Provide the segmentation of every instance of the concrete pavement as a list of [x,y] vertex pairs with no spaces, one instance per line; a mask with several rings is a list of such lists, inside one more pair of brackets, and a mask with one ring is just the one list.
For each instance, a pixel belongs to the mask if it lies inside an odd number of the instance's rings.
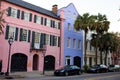
[[2,80],[7,78],[11,79],[9,78],[13,79],[26,78],[40,77],[51,76],[53,76],[53,73],[55,72],[51,71],[45,71],[44,75],[43,76],[42,72],[37,71],[33,71],[31,72],[13,72],[9,74],[9,77],[8,77],[4,75],[0,75],[0,80]]

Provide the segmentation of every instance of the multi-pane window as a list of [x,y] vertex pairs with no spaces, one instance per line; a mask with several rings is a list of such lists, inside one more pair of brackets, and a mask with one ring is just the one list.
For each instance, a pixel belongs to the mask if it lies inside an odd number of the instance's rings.
[[68,23],[68,30],[70,30],[70,23]]
[[50,27],[50,22],[51,24],[50,19],[47,19],[46,23],[47,24],[45,25]]
[[34,47],[35,49],[39,49],[40,47],[40,33],[36,32],[35,31],[34,40]]
[[15,38],[15,32],[16,28],[14,26],[10,26],[9,31],[8,38],[13,37],[11,38]]
[[73,20],[75,20],[77,16],[76,15],[74,12],[73,16]]
[[35,43],[40,43],[40,33],[36,32],[35,33]]
[[73,39],[73,48],[76,48],[76,39]]
[[28,41],[28,30],[24,29],[23,30],[23,35],[22,33],[23,37],[22,35],[22,41]]
[[24,12],[24,20],[25,20],[29,21],[30,17],[29,18],[30,14],[31,13]]
[[25,29],[21,28],[20,31],[20,39],[18,40],[23,41],[30,42],[30,32],[32,31]]
[[70,48],[70,38],[68,38],[67,41],[67,47]]
[[58,22],[55,22],[55,28],[58,29]]
[[36,23],[41,24],[41,17],[40,16],[36,16]]
[[15,18],[17,18],[17,9],[13,8],[11,8],[11,16]]
[[9,7],[8,10],[8,16],[14,17],[15,18],[19,18],[20,16],[20,10],[19,10],[15,8]]
[[78,49],[81,49],[81,40],[78,40]]
[[14,26],[11,26],[7,25],[6,28],[5,39],[9,39],[11,36],[16,42],[18,38],[18,28]]
[[68,11],[68,18],[71,18],[71,13],[72,12]]
[[54,46],[57,46],[58,44],[58,40],[57,36],[54,36]]
[[32,21],[32,14],[31,13],[22,11],[22,14],[21,19],[24,20],[28,21]]
[[50,45],[50,35],[46,34],[46,45]]

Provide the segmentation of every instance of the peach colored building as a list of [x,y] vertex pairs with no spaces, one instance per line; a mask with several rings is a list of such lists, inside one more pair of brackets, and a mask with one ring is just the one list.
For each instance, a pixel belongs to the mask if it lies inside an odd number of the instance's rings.
[[[1,3],[1,9],[8,9],[7,15],[4,15],[4,19],[5,19],[7,23],[5,25],[4,29],[4,34],[0,35],[0,60],[2,60],[2,71],[5,72],[7,71],[8,60],[9,50],[9,46],[8,39],[11,37],[15,40],[11,46],[10,57],[9,64],[10,62],[9,69],[10,72],[15,71],[35,71],[33,70],[42,71],[43,69],[43,64],[45,70],[53,70],[62,66],[63,66],[63,52],[64,46],[63,48],[64,42],[64,38],[63,40],[64,34],[64,23],[64,11],[61,10],[60,12],[60,16],[57,16],[57,5],[55,5],[52,7],[52,11],[47,10],[29,3],[25,2],[21,0],[2,0]],[[46,52],[45,56],[44,58],[41,49],[45,44]],[[44,63],[43,61],[44,59]]]

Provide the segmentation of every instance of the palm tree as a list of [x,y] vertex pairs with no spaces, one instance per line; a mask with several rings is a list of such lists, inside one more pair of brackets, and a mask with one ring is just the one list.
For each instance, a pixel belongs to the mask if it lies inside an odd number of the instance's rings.
[[[98,61],[97,57],[97,53],[99,45],[98,42],[100,38],[104,33],[108,31],[110,23],[111,22],[107,21],[106,15],[103,15],[99,13],[98,14],[96,17],[96,19],[93,27],[91,27],[92,29],[96,31],[96,38],[95,51],[95,60],[96,58],[95,62],[96,60],[95,64],[97,64],[97,59]],[[101,44],[101,46],[102,46],[102,45]]]
[[75,22],[74,26],[76,30],[81,30],[79,29],[84,30],[85,34],[84,39],[84,48],[85,54],[84,56],[85,60],[84,58],[85,62],[85,66],[87,62],[86,55],[86,36],[88,32],[90,26],[92,26],[94,21],[94,16],[93,15],[89,15],[89,13],[86,13],[81,16],[81,15],[78,16]]
[[104,40],[104,48],[103,46],[105,53],[105,58],[104,62],[106,65],[107,61],[107,57],[108,51],[112,51],[110,52],[115,51],[116,51],[119,43],[117,42],[119,42],[115,35],[111,33],[106,33],[108,34],[104,34],[102,37]]
[[3,31],[4,25],[6,22],[3,16],[4,16],[4,15],[6,11],[6,9],[2,10],[0,10],[0,34],[5,33]]
[[[115,34],[113,33],[115,35],[114,38],[116,39],[112,42],[114,43],[110,50],[112,54],[116,54],[116,57],[114,57],[114,55],[113,55],[114,58],[113,59],[115,59],[114,61],[114,64],[118,64],[116,61],[120,57],[120,37],[118,36],[118,34],[115,33]],[[115,58],[116,58],[116,59]]]

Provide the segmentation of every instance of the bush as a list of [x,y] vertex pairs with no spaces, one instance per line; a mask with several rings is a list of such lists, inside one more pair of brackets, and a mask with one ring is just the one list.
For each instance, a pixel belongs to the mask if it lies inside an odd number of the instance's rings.
[[84,65],[83,68],[84,68],[84,72],[87,72],[88,66],[89,65]]

